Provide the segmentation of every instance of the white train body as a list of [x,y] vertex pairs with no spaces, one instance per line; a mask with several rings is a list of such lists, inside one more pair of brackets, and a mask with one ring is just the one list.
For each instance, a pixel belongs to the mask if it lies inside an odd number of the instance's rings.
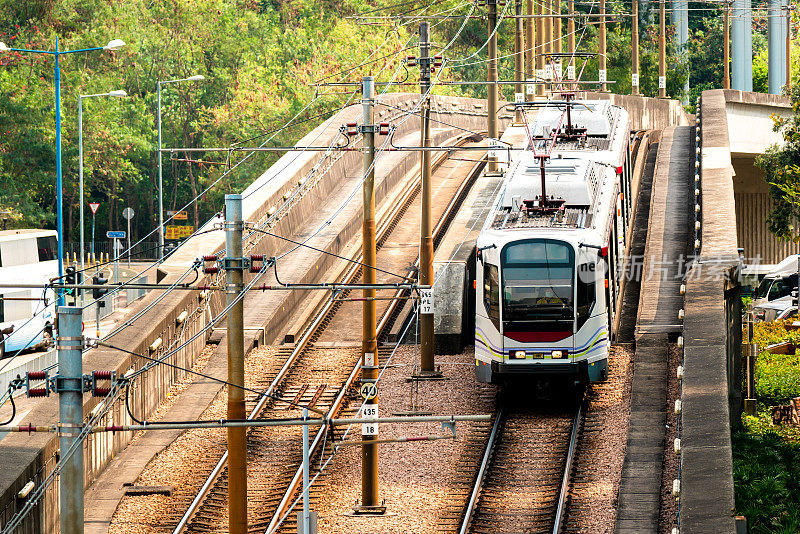
[[[541,194],[541,166],[533,151],[522,151],[512,158],[504,185],[477,240],[475,344],[477,378],[481,381],[498,383],[514,376],[527,375],[537,377],[567,375],[581,381],[606,379],[614,313],[619,296],[618,262],[624,255],[630,208],[630,165],[629,156],[630,122],[626,111],[605,101],[574,102],[571,111],[572,126],[586,127],[586,135],[579,139],[558,140],[545,165],[546,196],[564,201],[561,210],[546,212],[535,209]],[[542,109],[530,131],[534,136],[549,137],[562,121],[563,108]]]

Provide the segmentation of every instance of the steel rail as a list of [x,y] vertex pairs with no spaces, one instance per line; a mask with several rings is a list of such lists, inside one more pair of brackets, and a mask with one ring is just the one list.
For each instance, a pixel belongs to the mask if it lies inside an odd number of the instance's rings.
[[[317,307],[314,311],[314,318],[296,344],[292,352],[257,404],[248,416],[248,420],[255,419],[264,408],[274,392],[290,371],[326,317],[335,305],[336,301],[328,299],[321,307]],[[184,531],[227,464],[228,451],[226,450],[211,472],[206,480],[172,532],[176,534],[180,534]],[[391,212],[389,217],[385,217],[378,231],[377,242],[386,237],[393,227],[392,222],[413,197],[420,181],[419,179],[413,179]],[[343,276],[344,283],[349,283],[356,278],[361,268],[361,264],[351,264]],[[378,326],[378,333],[382,330],[394,310],[398,301],[394,300],[390,305]],[[352,382],[360,367],[356,366],[337,397],[337,401],[342,397]],[[437,168],[447,157],[447,153],[440,155],[436,163]],[[456,143],[465,143],[469,138],[465,136],[458,136]],[[311,449],[313,455],[318,440],[316,436]],[[332,408],[328,413],[328,417],[336,412]],[[321,430],[328,427],[324,424]]]
[[465,510],[464,518],[462,522],[459,534],[466,534],[468,530],[481,488],[482,488],[488,465],[491,459],[494,447],[501,421],[504,415],[502,406],[497,411],[492,429],[490,433],[485,451],[477,475],[475,483]]
[[552,534],[560,534],[566,508],[566,501],[569,494],[570,483],[572,467],[577,440],[577,436],[582,414],[582,401],[578,401],[578,406],[574,418],[570,436],[570,441],[561,484]]
[[[482,169],[486,162],[482,161],[471,168],[451,201],[440,218],[434,230],[434,240],[448,228],[451,215],[460,205],[457,199],[463,196],[465,184],[473,184],[477,173]],[[288,512],[286,508],[290,506],[293,494],[297,491],[302,479],[302,465],[295,473],[270,522],[265,531],[266,534],[274,533],[280,526]],[[339,410],[344,399],[344,393],[352,386],[359,374],[361,363],[357,363],[342,388],[339,395],[328,413],[330,418]],[[377,336],[379,339],[397,309],[403,302],[400,298],[392,301],[382,316],[377,328]],[[310,447],[310,455],[315,455],[320,444],[320,440],[325,438],[327,430],[327,423],[319,429]],[[448,159],[445,153],[433,163],[434,170],[438,168],[441,164]],[[458,143],[468,142],[469,135],[461,138]],[[414,185],[408,190],[415,191],[419,181],[415,180]],[[414,265],[420,263],[418,258]],[[400,296],[401,291],[396,295]]]

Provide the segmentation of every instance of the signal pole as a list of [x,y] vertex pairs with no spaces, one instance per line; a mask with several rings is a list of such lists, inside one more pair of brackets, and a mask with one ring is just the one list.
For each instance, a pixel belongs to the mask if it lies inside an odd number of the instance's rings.
[[[489,39],[488,52],[489,56],[487,82],[487,94],[488,111],[487,109],[488,134],[491,143],[495,139],[499,139],[497,121],[497,113],[498,87],[496,83],[497,79],[497,35],[495,30],[497,22],[497,0],[487,0],[488,14],[488,25]],[[496,157],[489,156],[487,168],[490,173],[497,172],[498,167]]]
[[607,84],[605,83],[607,79],[607,68],[606,45],[606,5],[605,0],[600,0],[600,12],[601,16],[599,32],[599,67],[598,76],[601,83],[601,91],[606,92],[607,90]]
[[[60,453],[64,456],[70,448],[76,445],[83,422],[83,383],[82,350],[83,338],[81,334],[82,324],[82,311],[79,307],[58,306],[57,311],[59,332],[57,344],[58,372],[60,377],[59,394],[59,419],[61,426],[59,439]],[[64,463],[60,476],[60,526],[62,534],[82,534],[84,530],[84,464],[83,447],[79,445],[77,449]]]
[[632,85],[632,95],[640,95],[639,86],[640,86],[639,79],[639,0],[632,0]]
[[[233,305],[227,314],[228,372],[228,387],[227,418],[234,420],[246,420],[244,387],[244,343],[243,320],[243,299],[239,298],[244,286],[243,281],[244,262],[242,240],[243,225],[242,196],[238,194],[226,194],[225,199],[225,213],[226,257],[225,265],[227,306]],[[229,534],[247,534],[247,480],[246,427],[229,427],[227,431],[228,449],[229,526]]]
[[724,89],[730,89],[731,85],[730,68],[730,3],[726,0],[724,7],[723,41],[723,52],[724,76],[723,85]]
[[659,98],[666,98],[666,50],[665,27],[665,4],[666,0],[659,0],[659,67],[658,92]]
[[[535,73],[534,68],[534,60],[536,52],[536,46],[534,42],[534,32],[533,28],[534,22],[533,16],[534,12],[533,0],[527,0],[527,14],[529,18],[525,19],[525,37],[527,51],[525,58],[525,77],[526,81],[533,78]],[[532,100],[531,85],[526,83],[525,90],[525,100]]]
[[[434,281],[433,264],[433,251],[431,201],[431,152],[424,149],[421,153],[421,215],[419,280],[421,284],[432,286]],[[423,99],[421,112],[421,147],[430,147],[430,97],[426,95],[430,89],[431,63],[430,58],[429,22],[423,21],[420,25],[420,91]],[[435,368],[434,335],[434,319],[433,310],[424,310],[420,307],[421,346],[421,362],[420,377],[429,377],[437,375]]]
[[[515,85],[515,101],[525,100],[524,95],[523,88],[524,72],[523,74],[524,62],[523,27],[524,22],[522,18],[523,12],[523,0],[516,0],[515,7],[515,79],[517,83]],[[522,121],[522,113],[521,109],[515,109],[515,123],[520,124]]]
[[[366,75],[362,80],[362,127],[364,151],[363,163],[365,174],[363,189],[363,279],[365,284],[376,284],[376,275],[375,199],[374,192],[375,172],[374,168],[375,150],[375,135],[373,119],[374,97],[374,78]],[[363,416],[377,416],[378,399],[374,384],[378,377],[378,365],[376,305],[374,289],[364,289],[363,294],[364,300],[362,308],[363,321],[362,366],[361,380],[363,384],[372,384],[374,395],[367,395]],[[374,425],[362,425],[362,474],[362,494],[361,505],[356,507],[356,513],[382,513],[386,510],[379,505],[378,454],[378,444],[369,442],[378,440],[378,427],[376,422]]]

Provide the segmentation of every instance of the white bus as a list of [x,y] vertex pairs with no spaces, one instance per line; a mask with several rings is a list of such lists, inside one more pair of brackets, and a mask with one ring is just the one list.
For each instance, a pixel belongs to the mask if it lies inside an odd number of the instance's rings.
[[30,289],[4,288],[0,284],[0,331],[8,332],[13,326],[13,332],[5,335],[0,343],[0,357],[31,349],[42,349],[52,345],[55,316],[55,295],[52,289],[46,287],[50,280],[58,276],[57,241],[57,232],[53,230],[23,229],[0,231],[0,283],[15,284],[20,283],[41,285],[41,287]]

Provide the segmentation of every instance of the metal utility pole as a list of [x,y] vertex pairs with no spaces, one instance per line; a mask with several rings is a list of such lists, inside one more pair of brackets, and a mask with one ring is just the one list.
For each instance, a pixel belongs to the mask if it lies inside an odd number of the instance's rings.
[[791,88],[791,34],[792,26],[791,11],[792,7],[790,2],[787,0],[786,5],[786,47],[785,58],[786,62],[785,66],[786,74],[786,93],[788,94]]
[[[233,305],[227,315],[228,371],[228,394],[227,417],[233,420],[242,420],[246,418],[244,388],[244,359],[243,298],[239,298],[244,286],[243,281],[244,262],[242,241],[243,225],[242,196],[238,194],[227,194],[225,198],[225,215],[226,249],[227,259],[225,257],[227,306]],[[246,429],[243,427],[227,428],[228,452],[229,525],[229,534],[247,534],[247,482]]]
[[[374,78],[366,75],[362,81],[362,127],[364,151],[363,163],[365,175],[363,186],[363,280],[365,284],[376,284],[376,276],[375,197],[374,191],[375,175],[374,167],[375,151],[375,138],[373,118],[374,102]],[[375,289],[364,289],[363,294],[364,300],[363,304],[362,381],[364,385],[371,384],[373,395],[366,395],[364,411],[362,415],[377,416],[378,398],[374,384],[377,380],[379,368],[377,338],[376,302],[374,298],[376,293]],[[361,505],[356,507],[356,512],[365,513],[381,513],[386,510],[379,506],[378,451],[378,443],[368,443],[379,439],[377,424],[362,426],[362,476],[362,496]],[[419,63],[430,74],[429,64]],[[422,22],[425,26],[425,40],[427,43],[427,22]],[[420,40],[424,39],[421,26]]]
[[639,80],[639,0],[632,0],[632,80],[632,95],[640,95],[639,88],[640,85]]
[[[537,1],[535,5],[536,14],[538,15],[536,19],[535,42],[535,51],[536,79],[541,82],[544,77],[544,57],[545,25],[543,16],[545,12],[543,3]],[[536,92],[537,96],[544,96],[545,92],[545,86],[539,82],[536,86]]]
[[61,425],[59,441],[60,451],[63,456],[73,447],[78,447],[69,458],[65,458],[60,477],[60,526],[62,534],[82,534],[84,530],[84,467],[83,446],[77,442],[83,422],[83,380],[82,357],[83,336],[81,335],[82,325],[82,309],[75,307],[58,306],[57,310],[58,322],[58,333],[57,350],[59,381],[58,389],[59,397],[59,420]]
[[[487,79],[487,96],[488,108],[487,112],[488,132],[490,143],[499,138],[497,120],[498,93],[497,76],[497,35],[496,31],[497,17],[497,0],[487,0],[488,14],[488,26],[489,40],[488,51],[489,57]],[[497,172],[497,158],[489,155],[487,169],[489,173]]]
[[[434,274],[433,269],[433,251],[431,201],[431,152],[424,149],[421,153],[421,219],[420,242],[420,261],[419,280],[422,285],[433,285]],[[420,61],[421,73],[420,86],[422,102],[421,127],[421,147],[430,147],[430,97],[426,96],[430,89],[430,61],[429,57],[430,47],[428,22],[422,22],[420,26]],[[422,377],[436,375],[434,347],[434,321],[433,310],[421,310],[420,318],[421,338],[421,364],[420,373]]]
[[599,33],[599,64],[598,77],[599,81],[603,82],[601,85],[601,91],[607,91],[607,84],[605,83],[607,79],[607,58],[606,53],[607,49],[606,44],[606,5],[605,0],[600,0],[600,16],[601,14]]
[[731,89],[730,57],[730,1],[726,0],[724,7],[723,39],[723,70],[724,74],[723,79],[723,89]]
[[665,4],[666,0],[659,0],[659,74],[658,83],[659,89],[658,93],[660,98],[666,98],[666,63],[665,14]]
[[[554,37],[555,53],[562,53],[562,31],[561,8],[561,0],[553,0],[555,5],[554,30]],[[558,61],[561,62],[560,58]]]
[[[570,16],[567,20],[567,34],[568,32],[567,41],[568,53],[574,56],[575,50],[575,24],[573,15],[575,12],[574,0],[568,0],[567,7]],[[568,78],[574,78],[574,57],[570,57],[567,67],[569,75]]]
[[[515,19],[515,79],[517,83],[515,85],[515,102],[524,101],[525,99],[523,89],[524,71],[524,61],[523,26],[524,22],[522,18],[523,10],[523,0],[516,0],[515,7],[515,12],[517,16]],[[522,112],[520,107],[515,110],[515,123],[520,124],[522,121]]]
[[[536,53],[536,46],[534,42],[534,19],[533,21],[534,7],[533,0],[527,0],[527,14],[529,18],[525,19],[525,40],[526,44],[525,65],[525,77],[526,81],[533,78],[535,73],[534,68],[534,60]],[[532,86],[526,83],[525,90],[525,100],[532,100]]]

